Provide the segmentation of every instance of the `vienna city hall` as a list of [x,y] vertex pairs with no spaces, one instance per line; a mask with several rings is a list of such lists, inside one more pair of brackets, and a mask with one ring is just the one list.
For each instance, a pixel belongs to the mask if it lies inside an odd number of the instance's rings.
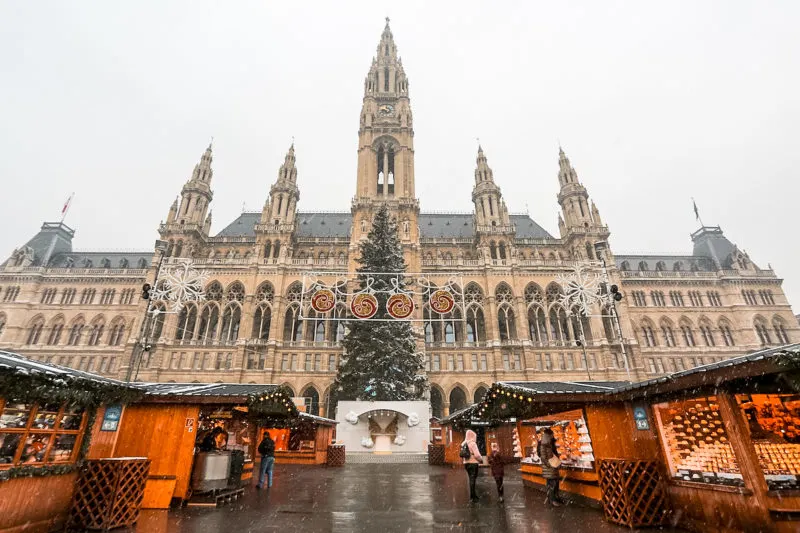
[[[47,223],[0,265],[0,348],[38,360],[118,378],[158,382],[227,382],[283,384],[306,401],[309,412],[331,416],[327,399],[343,354],[341,344],[351,313],[345,300],[323,318],[313,311],[305,291],[311,277],[355,277],[360,241],[368,235],[375,211],[384,204],[395,218],[409,274],[453,287],[459,304],[447,315],[435,315],[421,297],[412,316],[417,345],[424,358],[434,416],[446,415],[477,401],[495,381],[613,381],[640,380],[715,362],[769,346],[800,340],[797,322],[775,272],[761,267],[716,227],[700,227],[692,236],[685,255],[615,255],[609,243],[610,232],[563,149],[553,155],[553,178],[560,182],[558,235],[552,235],[527,215],[510,214],[501,191],[503,176],[494,176],[486,153],[478,146],[472,191],[473,211],[459,214],[426,214],[415,194],[414,127],[408,80],[387,22],[364,83],[363,104],[359,119],[357,176],[350,211],[308,212],[298,209],[303,181],[302,154],[289,147],[261,212],[245,212],[212,235],[210,210],[214,187],[212,146],[205,151],[158,228],[161,244],[138,253],[80,252],[73,248],[74,230],[61,223]],[[206,274],[202,299],[175,309],[166,302],[142,299],[144,283],[158,285],[157,275],[185,263]],[[600,297],[587,315],[565,305],[565,280],[579,272],[587,264],[603,277]],[[611,286],[616,285],[622,298],[615,301]],[[163,312],[146,314],[149,306]]]

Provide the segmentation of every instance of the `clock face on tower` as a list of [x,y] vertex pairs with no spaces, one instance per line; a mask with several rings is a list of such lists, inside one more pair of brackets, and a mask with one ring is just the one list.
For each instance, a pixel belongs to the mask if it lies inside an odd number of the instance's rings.
[[378,115],[382,117],[388,117],[393,115],[394,113],[394,106],[391,104],[384,104],[379,106],[378,111]]

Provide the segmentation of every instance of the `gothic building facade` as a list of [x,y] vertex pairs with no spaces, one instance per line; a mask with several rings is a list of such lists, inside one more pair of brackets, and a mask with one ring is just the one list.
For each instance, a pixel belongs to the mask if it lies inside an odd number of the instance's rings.
[[[117,377],[126,377],[135,345],[140,339],[147,302],[140,297],[142,284],[153,281],[160,260],[168,267],[184,258],[209,274],[205,301],[156,316],[148,336],[151,346],[132,373],[140,381],[283,383],[308,402],[310,411],[325,414],[330,387],[343,354],[339,343],[345,332],[346,304],[334,309],[334,320],[316,320],[310,309],[301,310],[304,273],[322,271],[344,275],[357,269],[358,242],[366,236],[376,209],[386,203],[396,218],[408,270],[443,282],[457,272],[463,304],[442,320],[425,320],[432,316],[422,301],[415,321],[419,351],[424,351],[434,413],[440,416],[475,402],[493,381],[550,380],[573,381],[643,379],[739,355],[763,346],[800,340],[800,329],[773,270],[760,268],[717,227],[702,227],[692,235],[693,251],[685,255],[616,256],[607,244],[610,232],[563,149],[558,153],[558,237],[550,234],[527,215],[510,214],[484,151],[478,147],[472,194],[474,211],[461,214],[424,213],[415,194],[414,133],[408,80],[387,22],[365,81],[359,124],[356,188],[349,212],[305,212],[298,209],[302,179],[293,145],[288,151],[261,212],[244,212],[215,235],[211,233],[212,146],[205,151],[158,230],[167,247],[163,252],[146,249],[136,253],[74,251],[73,230],[61,223],[48,223],[0,266],[0,347],[37,359]],[[619,321],[612,320],[610,309],[598,307],[586,318],[563,307],[557,276],[586,261],[605,261],[610,282],[619,285],[624,296],[616,305]]]

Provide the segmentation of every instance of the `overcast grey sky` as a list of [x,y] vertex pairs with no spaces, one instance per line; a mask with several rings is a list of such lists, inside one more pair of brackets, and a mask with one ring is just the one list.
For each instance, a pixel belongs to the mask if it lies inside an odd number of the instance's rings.
[[81,249],[150,249],[170,205],[213,135],[214,139],[213,233],[231,221],[243,209],[260,210],[291,140],[295,136],[302,210],[348,210],[355,187],[357,132],[363,84],[387,14],[409,79],[415,130],[417,192],[423,209],[469,211],[478,136],[511,211],[524,211],[557,236],[557,152],[559,139],[611,231],[615,253],[690,253],[689,234],[698,227],[689,198],[695,196],[705,224],[718,225],[763,268],[770,262],[783,279],[791,302],[800,302],[800,248],[793,242],[800,162],[800,31],[800,2],[612,2],[384,2],[207,2],[193,1],[79,2],[7,1],[0,3],[0,175],[6,194],[0,216],[0,255],[5,256],[30,238],[44,220],[58,220],[63,201],[74,191],[76,196],[66,222],[77,230],[75,245]]

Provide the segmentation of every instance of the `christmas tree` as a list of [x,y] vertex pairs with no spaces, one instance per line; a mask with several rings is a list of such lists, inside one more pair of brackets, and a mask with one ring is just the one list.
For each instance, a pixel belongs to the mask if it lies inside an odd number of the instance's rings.
[[[399,278],[398,288],[406,286],[402,275],[406,268],[398,235],[396,221],[392,219],[385,205],[378,210],[367,238],[359,244],[360,253],[358,275],[362,291],[366,288],[368,277],[374,280],[371,286],[378,301],[378,309],[372,319],[348,321],[348,330],[343,340],[344,354],[333,389],[336,400],[366,400],[370,401],[415,400],[423,398],[427,386],[425,376],[419,373],[423,367],[422,356],[416,352],[416,345],[409,320],[394,320],[385,310],[389,292],[393,286],[392,281]],[[387,321],[379,321],[374,319],[390,319]]]

